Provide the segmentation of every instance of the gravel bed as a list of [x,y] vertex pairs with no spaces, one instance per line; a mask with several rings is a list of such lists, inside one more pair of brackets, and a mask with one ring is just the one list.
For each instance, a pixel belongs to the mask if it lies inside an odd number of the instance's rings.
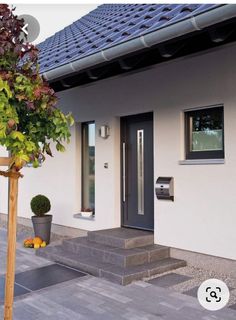
[[228,286],[230,290],[230,298],[228,306],[235,304],[236,304],[236,279],[228,276],[229,275],[217,273],[212,271],[202,269],[193,267],[187,267],[189,266],[185,267],[174,270],[158,275],[150,277],[145,279],[146,281],[171,273],[175,273],[188,276],[192,278],[193,279],[188,280],[176,285],[169,287],[172,289],[177,292],[182,293],[191,289],[197,286],[199,287],[202,282],[208,279],[213,278],[219,279],[225,282]]

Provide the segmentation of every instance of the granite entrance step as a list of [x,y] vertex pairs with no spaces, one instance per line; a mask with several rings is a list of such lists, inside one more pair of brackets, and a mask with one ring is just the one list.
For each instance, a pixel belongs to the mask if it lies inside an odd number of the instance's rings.
[[169,248],[164,246],[156,245],[150,245],[136,248],[126,249],[98,243],[88,240],[88,237],[81,237],[63,241],[62,247],[67,251],[69,251],[79,256],[84,257],[90,257],[95,258],[99,261],[110,263],[116,265],[123,267],[127,267],[131,266],[144,264],[150,262],[154,262],[169,257]]
[[102,277],[113,282],[118,283],[122,285],[127,285],[133,281],[142,279],[153,275],[158,274],[181,267],[185,266],[186,264],[184,261],[172,258],[167,258],[154,262],[150,263],[146,263],[142,265],[129,267],[125,268],[113,264],[100,261],[94,257],[77,257],[73,252],[67,251],[61,246],[56,246],[54,247],[49,247],[43,250],[39,249],[37,252],[37,254],[55,262],[63,264],[66,266],[69,266],[98,277]]
[[154,244],[154,237],[153,232],[134,229],[124,228],[115,228],[113,229],[109,229],[96,231],[92,231],[88,232],[88,240],[96,242],[102,244],[108,244],[111,246],[127,249],[135,248],[143,246],[148,245]]
[[125,285],[135,280],[139,280],[148,277],[181,267],[186,265],[185,261],[171,258],[169,248],[167,247],[154,244],[153,233],[144,231],[120,228],[106,230],[89,232],[87,237],[82,237],[64,240],[60,246],[49,246],[45,248],[37,250],[37,255],[47,258],[50,260],[64,264],[68,266],[73,267],[96,276],[102,277],[120,284]]

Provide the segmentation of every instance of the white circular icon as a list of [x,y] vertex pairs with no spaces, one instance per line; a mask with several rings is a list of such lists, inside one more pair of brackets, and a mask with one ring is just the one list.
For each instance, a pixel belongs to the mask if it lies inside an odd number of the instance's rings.
[[24,42],[29,41],[27,42],[32,42],[36,40],[38,38],[40,31],[40,25],[37,19],[34,17],[30,15],[26,14],[18,16],[18,19],[24,19],[24,25],[21,29],[21,40],[22,38]]
[[205,309],[212,311],[216,311],[221,309],[225,307],[229,301],[230,293],[226,283],[218,279],[208,279],[201,284],[198,290],[198,294],[197,294],[199,302]]

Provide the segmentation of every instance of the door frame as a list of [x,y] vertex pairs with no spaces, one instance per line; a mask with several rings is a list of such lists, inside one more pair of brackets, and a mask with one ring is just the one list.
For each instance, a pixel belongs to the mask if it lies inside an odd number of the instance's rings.
[[[137,229],[150,231],[154,231],[154,226],[153,224],[153,228],[145,228],[134,226],[129,225],[125,225],[124,220],[124,216],[125,212],[124,207],[124,200],[123,202],[124,193],[123,195],[124,190],[123,186],[125,181],[125,185],[127,186],[127,181],[128,177],[127,173],[124,180],[123,173],[123,149],[122,151],[124,137],[126,134],[125,130],[127,126],[126,125],[125,120],[127,120],[131,119],[134,121],[145,121],[145,119],[152,120],[153,126],[153,185],[153,221],[154,219],[155,208],[154,203],[154,113],[155,112],[152,111],[148,112],[136,114],[132,114],[127,116],[124,116],[120,117],[120,203],[121,207],[120,211],[121,217],[121,227]],[[125,152],[125,161],[127,164],[127,152]]]

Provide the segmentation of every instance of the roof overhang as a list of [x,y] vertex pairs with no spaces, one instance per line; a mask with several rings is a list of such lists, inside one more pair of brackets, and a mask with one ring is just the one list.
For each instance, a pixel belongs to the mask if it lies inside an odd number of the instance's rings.
[[179,22],[170,25],[161,29],[122,43],[96,53],[74,61],[43,73],[44,78],[51,82],[55,82],[56,80],[65,78],[73,74],[79,73],[83,71],[89,70],[105,63],[108,63],[120,57],[127,56],[155,46],[185,35],[191,34],[197,31],[200,31],[213,25],[218,24],[236,17],[236,4],[225,4],[221,6]]

